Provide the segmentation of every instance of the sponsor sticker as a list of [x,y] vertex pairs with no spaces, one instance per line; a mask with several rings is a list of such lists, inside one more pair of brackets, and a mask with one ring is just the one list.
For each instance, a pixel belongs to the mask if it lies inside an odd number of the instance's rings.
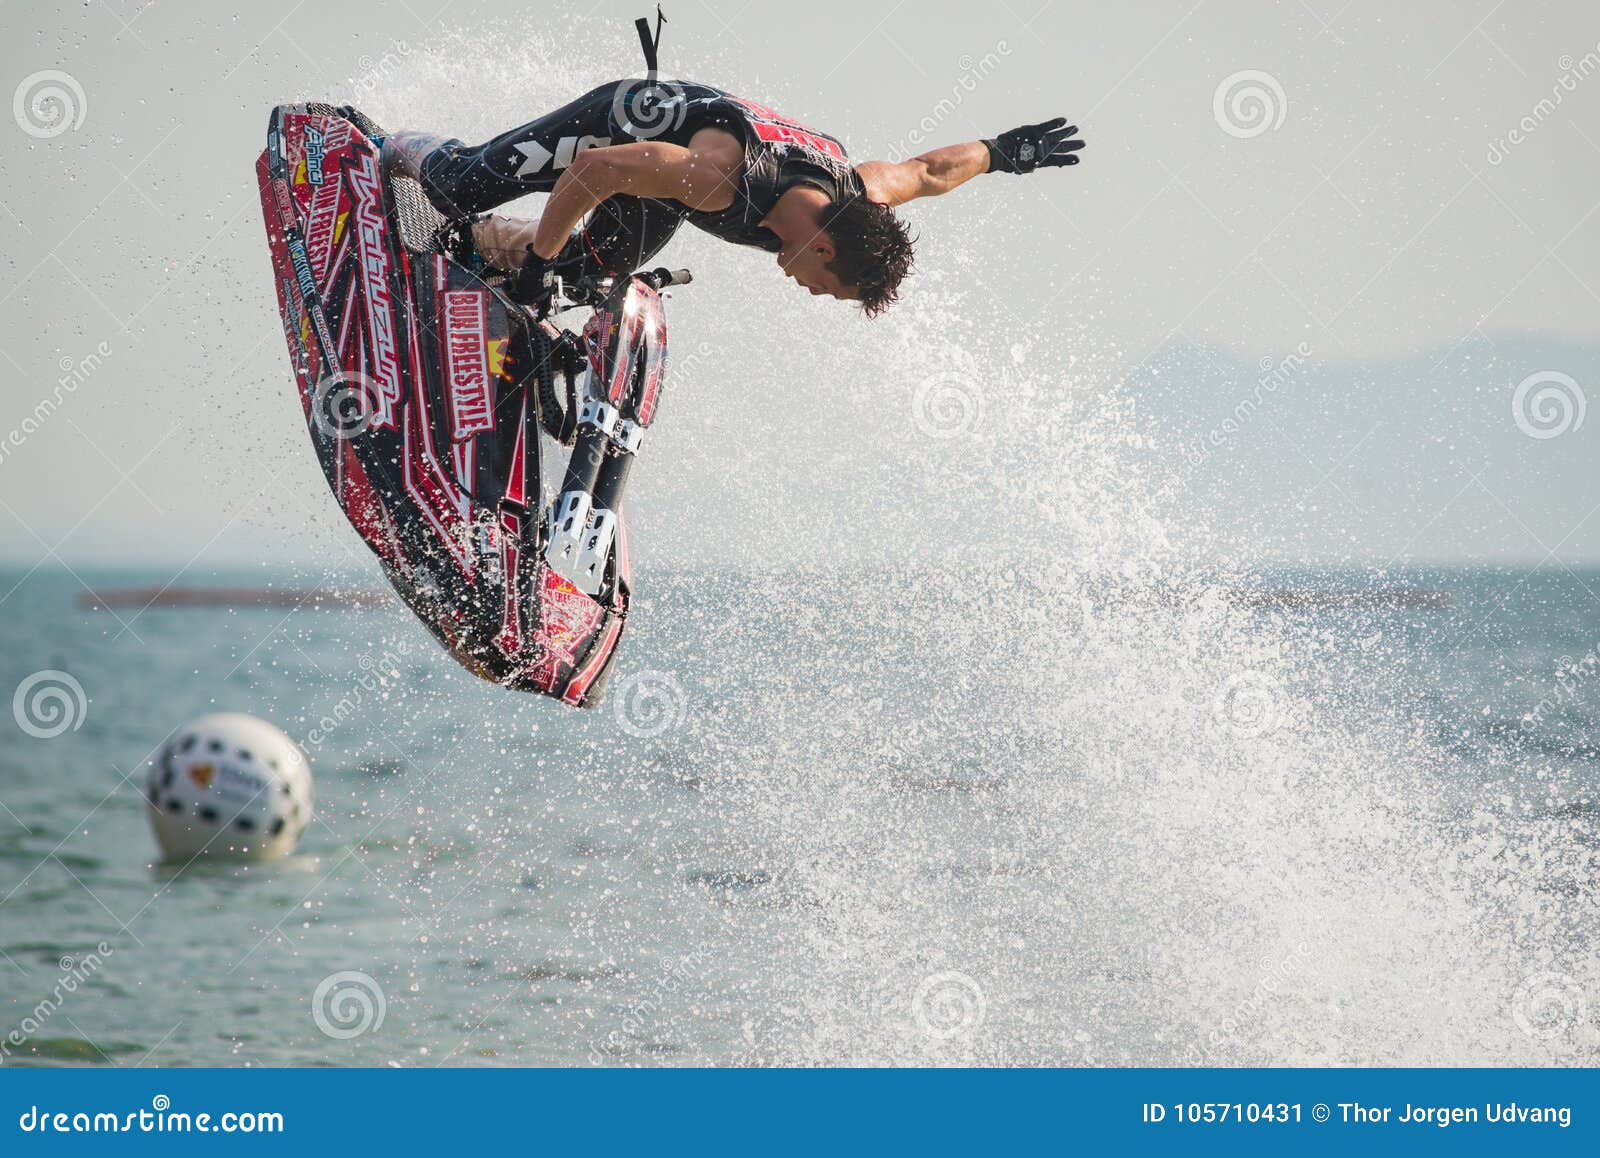
[[752,115],[752,121],[758,138],[767,143],[800,145],[839,160],[847,159],[838,141],[759,103],[741,98],[733,98]]
[[347,170],[356,198],[354,230],[360,256],[359,275],[366,298],[369,343],[373,359],[372,375],[379,387],[374,426],[393,430],[401,393],[398,340],[395,331],[390,284],[391,259],[386,244],[381,192],[374,156],[365,154]]
[[322,186],[324,179],[323,168],[325,145],[325,139],[321,130],[313,125],[306,128],[306,178],[312,186]]
[[303,301],[309,303],[316,298],[317,291],[316,282],[312,272],[305,244],[297,238],[289,242],[288,249]]
[[444,336],[447,376],[450,389],[453,439],[458,442],[494,428],[488,359],[487,314],[486,296],[483,292],[457,290],[444,293]]

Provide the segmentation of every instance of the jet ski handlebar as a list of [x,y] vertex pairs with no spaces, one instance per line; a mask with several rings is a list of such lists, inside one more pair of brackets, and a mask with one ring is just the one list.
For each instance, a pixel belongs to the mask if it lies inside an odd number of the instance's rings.
[[556,279],[545,292],[540,315],[562,312],[567,309],[585,306],[598,308],[603,306],[632,280],[636,279],[656,290],[690,284],[694,278],[688,269],[670,270],[663,266],[653,270],[636,272],[630,278],[602,277],[584,277],[573,279]]
[[689,269],[669,270],[663,266],[656,269],[635,275],[655,289],[659,290],[670,287],[690,284],[694,277]]

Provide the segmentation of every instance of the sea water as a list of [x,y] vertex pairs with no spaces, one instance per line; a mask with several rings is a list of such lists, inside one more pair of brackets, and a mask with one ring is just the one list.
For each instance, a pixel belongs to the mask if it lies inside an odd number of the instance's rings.
[[[7,692],[41,669],[72,673],[86,693],[61,735],[35,738],[8,721],[0,758],[0,1032],[21,1032],[3,1064],[1024,1063],[1595,1063],[1595,763],[1600,735],[1600,686],[1585,603],[1595,573],[1457,570],[1405,576],[1407,586],[1448,593],[1449,605],[1320,608],[1252,604],[1231,587],[1160,590],[1031,573],[803,573],[647,576],[608,703],[585,713],[483,684],[455,666],[398,605],[91,610],[80,599],[160,575],[42,570],[4,577],[10,641],[0,666]],[[279,864],[158,866],[143,812],[143,761],[186,716],[217,709],[255,711],[305,744],[317,768],[317,816],[298,855]],[[1353,572],[1314,576],[1321,591],[1371,587]],[[314,589],[313,575],[276,576],[280,592]]]

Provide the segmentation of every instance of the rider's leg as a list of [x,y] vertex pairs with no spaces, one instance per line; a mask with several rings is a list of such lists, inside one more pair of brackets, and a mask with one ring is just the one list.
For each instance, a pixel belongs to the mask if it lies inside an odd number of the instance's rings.
[[454,139],[433,139],[427,134],[411,132],[394,133],[388,152],[402,171],[417,178],[437,209],[454,219],[480,213],[532,192],[548,192],[579,151],[621,142],[622,134],[613,132],[612,111],[617,82],[599,87],[553,112],[502,134],[481,145],[470,146]]
[[[548,192],[579,151],[630,139],[615,131],[612,110],[620,81],[598,87],[556,111],[474,147],[415,131],[396,132],[384,141],[385,164],[419,181],[437,208],[454,219],[467,218],[529,193]],[[683,211],[670,203],[615,196],[598,207],[565,247],[556,266],[561,276],[620,275],[638,269],[666,244],[681,222]],[[490,217],[473,224],[474,245],[489,264],[508,271],[520,268],[538,222],[524,218]]]
[[[619,196],[604,201],[569,240],[555,263],[558,275],[568,279],[584,276],[619,276],[637,270],[651,260],[674,234],[684,216],[681,208],[666,202]],[[475,249],[490,266],[507,272],[522,268],[538,227],[537,219],[490,214],[476,220],[471,227]]]
[[[567,248],[563,252],[558,270],[563,276],[620,276],[641,269],[666,245],[681,224],[685,213],[682,207],[670,202],[617,195],[601,203],[590,215]],[[575,250],[581,259],[576,268],[569,268],[570,256]]]

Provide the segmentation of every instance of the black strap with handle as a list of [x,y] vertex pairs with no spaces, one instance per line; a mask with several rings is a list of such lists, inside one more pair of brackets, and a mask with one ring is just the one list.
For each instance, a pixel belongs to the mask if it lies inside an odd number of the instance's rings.
[[635,24],[639,37],[648,74],[653,78],[658,70],[658,50],[662,28],[665,18],[659,3],[656,8],[656,27],[652,38],[648,17],[637,18]]

